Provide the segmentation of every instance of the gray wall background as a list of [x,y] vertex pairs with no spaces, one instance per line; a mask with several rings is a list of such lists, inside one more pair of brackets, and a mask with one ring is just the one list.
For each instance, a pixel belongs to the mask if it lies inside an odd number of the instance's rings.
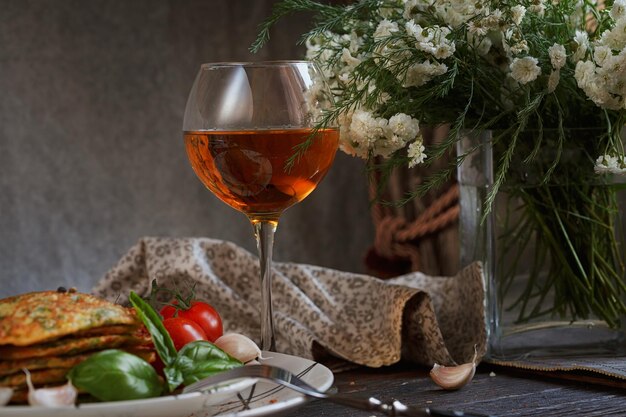
[[[251,228],[246,218],[223,204],[199,183],[187,162],[182,141],[182,117],[188,92],[200,63],[225,60],[294,59],[303,57],[303,49],[295,44],[307,26],[307,16],[294,17],[278,26],[268,47],[255,57],[247,52],[261,21],[269,14],[272,0],[0,0],[0,297],[27,291],[74,286],[87,291],[141,236],[201,236],[230,240],[255,252]],[[303,202],[286,212],[277,232],[275,260],[309,263],[363,273],[363,254],[374,238],[367,203],[366,180],[363,162],[339,153],[334,167],[318,189]]]

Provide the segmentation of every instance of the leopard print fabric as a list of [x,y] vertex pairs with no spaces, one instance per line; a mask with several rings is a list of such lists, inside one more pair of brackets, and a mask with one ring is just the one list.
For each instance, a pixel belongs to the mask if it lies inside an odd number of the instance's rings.
[[[418,272],[385,281],[373,277],[309,265],[289,263],[273,263],[272,290],[277,351],[318,360],[321,352],[360,365],[378,367],[398,362],[401,358],[429,366],[436,362],[448,365],[471,361],[476,349],[480,357],[485,352],[486,334],[483,303],[483,275],[480,263],[472,264],[453,277],[430,277]],[[230,242],[203,238],[143,238],[102,278],[93,290],[94,295],[127,304],[131,289],[143,297],[149,295],[151,282],[156,279],[159,285],[171,288],[195,285],[196,297],[213,305],[222,315],[225,332],[239,332],[255,338],[260,332],[260,294],[258,257]]]

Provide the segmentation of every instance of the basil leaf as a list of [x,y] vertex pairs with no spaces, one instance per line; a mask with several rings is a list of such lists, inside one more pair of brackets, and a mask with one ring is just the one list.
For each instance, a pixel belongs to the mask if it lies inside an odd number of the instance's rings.
[[131,291],[129,297],[131,303],[135,309],[138,315],[151,335],[153,343],[158,354],[165,366],[171,366],[178,355],[171,337],[163,325],[159,314],[146,302],[133,291]]
[[170,392],[174,391],[179,385],[183,383],[184,379],[183,374],[181,370],[174,366],[164,366],[163,372],[167,380],[168,388]]
[[153,367],[149,363],[135,355],[116,349],[111,349],[96,353],[76,366],[68,373],[68,377],[75,387],[90,394],[101,401],[115,401],[147,398],[159,396],[163,391],[163,384]]
[[244,365],[209,342],[205,341],[197,341],[187,344],[178,353],[169,334],[163,325],[160,317],[155,310],[135,293],[131,291],[129,298],[138,315],[150,333],[155,347],[165,366],[164,371],[167,382],[167,387],[170,392],[177,388],[182,383],[188,385],[215,373]]
[[183,383],[187,385],[207,377],[216,373],[242,366],[243,363],[227,354],[223,351],[208,341],[194,341],[184,346],[178,353],[178,357],[174,363],[172,368],[180,371],[183,377]]

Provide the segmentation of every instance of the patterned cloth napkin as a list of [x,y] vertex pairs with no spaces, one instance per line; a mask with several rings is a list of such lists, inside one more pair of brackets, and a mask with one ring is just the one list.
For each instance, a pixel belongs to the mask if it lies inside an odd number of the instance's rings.
[[[476,349],[480,357],[485,352],[486,332],[484,324],[482,269],[480,263],[472,264],[453,277],[432,277],[419,273],[413,273],[389,280],[308,265],[289,263],[274,263],[272,288],[277,351],[321,361],[330,357],[342,359],[356,364],[374,367],[393,364],[403,359],[430,366],[436,363],[449,365],[471,361]],[[225,331],[242,333],[256,339],[260,332],[260,294],[258,258],[232,243],[205,238],[142,238],[92,290],[96,295],[123,303],[127,302],[129,291],[133,290],[143,297],[149,295],[151,282],[156,279],[159,285],[170,288],[195,285],[197,298],[204,299],[215,307],[222,317]]]

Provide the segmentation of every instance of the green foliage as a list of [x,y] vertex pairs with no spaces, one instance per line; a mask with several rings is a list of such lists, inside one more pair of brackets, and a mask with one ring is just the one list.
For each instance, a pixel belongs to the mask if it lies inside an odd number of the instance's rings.
[[146,361],[134,355],[115,349],[111,349],[96,353],[75,367],[69,372],[68,377],[74,386],[102,401],[116,401],[148,398],[159,396],[163,391],[163,383],[153,367]]

